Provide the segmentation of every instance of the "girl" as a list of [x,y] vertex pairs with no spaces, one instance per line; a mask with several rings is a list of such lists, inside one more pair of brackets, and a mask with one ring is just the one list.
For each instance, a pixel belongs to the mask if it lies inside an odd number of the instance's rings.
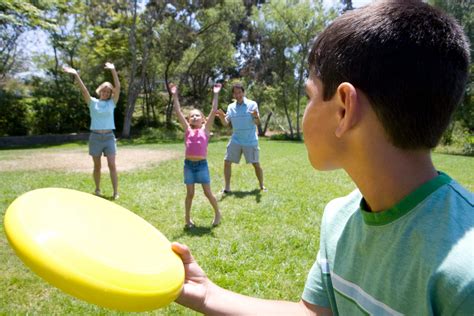
[[221,217],[217,201],[210,188],[210,179],[207,159],[207,150],[210,133],[210,129],[213,123],[217,109],[218,101],[218,94],[221,89],[221,84],[215,84],[213,88],[213,94],[212,108],[207,120],[205,118],[203,114],[200,110],[194,109],[190,112],[187,121],[181,110],[177,92],[177,86],[171,83],[170,88],[173,98],[173,105],[179,121],[185,130],[185,150],[184,173],[184,181],[186,185],[187,193],[185,201],[185,228],[189,229],[195,226],[194,222],[190,219],[190,212],[195,189],[195,183],[201,183],[205,195],[213,207],[215,214],[212,222],[212,226],[216,226],[220,223]]
[[100,188],[101,168],[101,157],[102,153],[106,156],[113,188],[113,199],[119,199],[118,188],[118,179],[115,161],[116,153],[116,140],[113,131],[115,129],[114,118],[114,110],[119,99],[120,89],[120,84],[118,76],[113,63],[106,62],[105,69],[111,70],[114,82],[114,85],[108,82],[102,83],[95,91],[99,99],[91,97],[87,89],[83,83],[77,71],[73,68],[64,66],[62,70],[75,76],[76,81],[89,108],[91,119],[89,143],[89,154],[92,156],[94,164],[93,176],[95,184],[95,195],[102,196]]

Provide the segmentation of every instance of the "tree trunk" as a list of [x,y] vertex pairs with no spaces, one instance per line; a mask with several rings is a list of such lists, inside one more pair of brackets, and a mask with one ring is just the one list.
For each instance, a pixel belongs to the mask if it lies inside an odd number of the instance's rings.
[[262,136],[265,136],[268,126],[270,119],[272,116],[273,112],[272,111],[268,113],[266,118],[265,121],[264,128],[262,132]]
[[[300,64],[299,79],[298,77],[297,97],[296,118],[296,130],[297,136],[296,134],[297,139],[301,140],[300,125],[300,103],[302,87],[303,83],[304,65],[306,60],[306,56],[304,55],[303,54],[302,59]],[[306,52],[307,51],[307,47],[303,46],[302,52]]]
[[131,66],[129,76],[129,80],[128,97],[125,111],[123,128],[122,133],[122,137],[126,138],[130,138],[131,123],[135,105],[136,97],[138,95],[135,80],[135,76],[137,67],[136,48],[136,31],[137,9],[137,0],[134,0],[133,5],[133,16],[129,40],[131,55]]
[[122,137],[128,138],[130,137],[131,123],[137,98],[138,98],[141,89],[145,80],[147,67],[149,56],[149,48],[152,34],[151,30],[155,23],[154,23],[147,29],[145,41],[143,49],[143,53],[141,65],[141,74],[138,82],[136,79],[137,64],[136,49],[136,31],[137,9],[137,0],[134,0],[133,11],[133,21],[130,34],[130,46],[132,54],[132,61],[130,73],[130,81],[128,97],[126,110],[124,120],[124,125],[122,133]]

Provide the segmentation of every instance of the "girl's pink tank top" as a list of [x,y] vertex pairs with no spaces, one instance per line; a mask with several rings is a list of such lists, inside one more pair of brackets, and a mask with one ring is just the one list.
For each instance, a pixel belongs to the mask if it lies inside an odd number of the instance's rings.
[[206,158],[207,156],[207,150],[209,137],[208,136],[203,128],[198,129],[194,129],[188,128],[185,134],[185,156],[203,157]]

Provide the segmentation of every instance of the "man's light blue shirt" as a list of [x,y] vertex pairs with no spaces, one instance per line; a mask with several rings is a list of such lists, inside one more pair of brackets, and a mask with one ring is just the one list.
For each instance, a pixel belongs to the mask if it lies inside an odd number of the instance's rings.
[[114,118],[114,114],[115,104],[113,99],[105,100],[100,100],[96,98],[91,97],[90,103],[89,104],[89,108],[91,120],[90,130],[111,130],[115,129]]
[[254,146],[258,145],[258,140],[257,131],[252,114],[253,110],[258,112],[258,106],[256,102],[250,99],[244,98],[242,104],[237,104],[237,101],[229,104],[226,115],[227,120],[232,124],[233,132],[231,142],[244,146]]

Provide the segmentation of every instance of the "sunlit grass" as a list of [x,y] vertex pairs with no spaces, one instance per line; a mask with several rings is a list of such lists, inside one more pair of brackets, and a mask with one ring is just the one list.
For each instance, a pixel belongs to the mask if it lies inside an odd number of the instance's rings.
[[[192,209],[192,216],[198,227],[189,231],[183,231],[185,190],[182,173],[182,159],[166,160],[151,168],[120,173],[121,198],[117,203],[133,211],[147,220],[173,241],[179,241],[188,245],[197,260],[213,281],[222,286],[244,294],[265,298],[299,300],[307,273],[314,261],[318,249],[320,219],[325,204],[333,198],[349,193],[355,186],[343,171],[322,173],[314,171],[309,164],[303,143],[283,142],[261,140],[261,160],[268,192],[262,193],[257,190],[258,186],[253,169],[250,165],[241,164],[233,167],[232,186],[234,194],[218,198],[223,214],[222,224],[211,230],[212,209],[198,186]],[[0,314],[75,315],[106,315],[122,314],[94,306],[75,299],[52,287],[36,276],[18,259],[7,243],[2,224],[0,231]],[[90,174],[46,171],[39,170],[31,172],[0,170],[0,214],[2,218],[7,207],[17,196],[30,190],[43,187],[65,187],[87,192],[94,191]],[[469,157],[434,154],[434,160],[439,169],[449,174],[470,190],[474,190],[474,158]],[[209,145],[209,163],[212,182],[211,187],[216,194],[223,186],[223,159],[226,141],[215,141]],[[121,148],[127,147],[184,151],[182,142],[161,144],[123,142]],[[167,307],[150,313],[157,315],[192,315],[196,314],[174,303]],[[21,149],[34,155],[35,151],[59,151],[86,147],[84,143],[36,149]],[[15,150],[1,150],[0,159],[14,159],[19,152]],[[110,187],[109,177],[104,177],[104,187]]]

